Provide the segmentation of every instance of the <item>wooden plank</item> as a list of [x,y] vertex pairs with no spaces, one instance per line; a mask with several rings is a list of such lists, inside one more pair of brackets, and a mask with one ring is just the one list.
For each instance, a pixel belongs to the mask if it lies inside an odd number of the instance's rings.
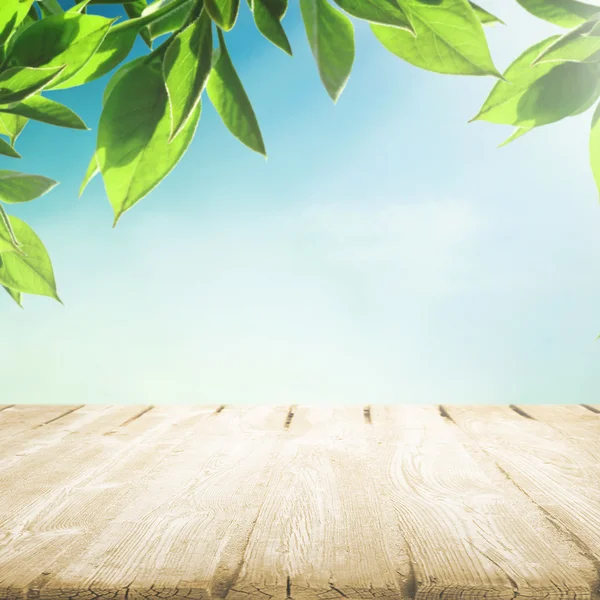
[[372,409],[373,428],[391,447],[386,477],[394,491],[391,496],[401,526],[409,541],[418,598],[506,598],[516,595],[534,598],[588,598],[595,573],[592,563],[581,557],[575,544],[566,542],[546,521],[542,512],[513,486],[509,485],[493,463],[449,421],[443,418],[434,406],[398,406]]
[[0,596],[26,597],[30,587],[41,587],[56,573],[56,569],[78,558],[97,534],[119,513],[138,497],[130,484],[143,477],[176,449],[181,437],[178,426],[191,421],[205,418],[213,412],[201,407],[157,407],[125,426],[107,431],[113,435],[71,436],[52,447],[49,452],[26,457],[20,462],[2,472],[0,482],[0,505],[3,509],[0,519],[0,529],[4,534],[0,549]]
[[13,436],[27,430],[58,418],[75,410],[81,407],[81,405],[42,405],[26,404],[24,405],[7,405],[0,413],[0,438],[3,442],[7,441]]
[[0,432],[0,473],[5,469],[16,464],[25,456],[31,456],[40,452],[49,452],[55,445],[60,443],[69,436],[90,436],[106,434],[146,411],[150,407],[131,405],[121,406],[99,405],[89,405],[72,412],[63,411],[61,418],[57,419],[47,412],[37,424],[6,438]]
[[551,427],[561,436],[565,437],[573,443],[578,445],[580,451],[588,453],[600,470],[600,416],[579,405],[529,405],[527,406],[513,407],[513,410],[517,410],[526,415]]
[[[153,456],[156,446],[149,444],[146,449],[150,454],[132,470],[131,465],[123,464],[95,477],[94,482],[72,490],[68,497],[53,505],[42,524],[38,524],[39,532],[64,529],[66,523],[80,531],[72,541],[70,551],[55,559],[50,552],[59,548],[57,543],[44,549],[45,564],[37,554],[35,564],[48,573],[39,592],[39,598],[54,598],[58,595],[75,595],[90,589],[96,594],[133,598],[161,593],[168,595],[175,587],[188,597],[202,597],[220,587],[225,589],[235,574],[250,529],[259,509],[264,486],[261,480],[263,468],[272,457],[273,447],[282,431],[286,410],[260,407],[255,409],[229,410],[182,422],[163,444],[171,444],[170,450],[158,460]],[[13,581],[23,580],[23,556],[12,559]],[[118,493],[101,488],[105,486],[116,486]]]
[[580,554],[594,564],[595,570],[594,588],[598,589],[600,577],[600,481],[597,464],[581,447],[579,442],[556,434],[556,430],[545,423],[519,415],[508,407],[490,406],[449,406],[445,407],[451,419],[498,465],[507,479],[520,489],[524,495],[537,504],[560,535],[578,546]]
[[373,477],[374,465],[380,456],[374,452],[365,435],[365,424],[361,407],[340,408],[296,407],[289,424],[287,438],[281,450],[278,465],[268,483],[266,495],[247,547],[239,577],[227,594],[227,600],[259,599],[268,596],[273,599],[321,599],[386,597],[398,599],[411,597],[410,563],[403,534],[399,528],[390,503],[385,501],[389,491],[381,487],[379,479]]

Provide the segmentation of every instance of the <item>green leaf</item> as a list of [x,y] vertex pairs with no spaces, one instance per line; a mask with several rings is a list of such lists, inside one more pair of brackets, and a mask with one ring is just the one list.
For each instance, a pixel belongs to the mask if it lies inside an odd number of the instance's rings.
[[239,10],[239,0],[205,0],[205,8],[212,20],[224,31],[229,31],[234,27]]
[[277,15],[270,6],[268,1],[264,0],[251,0],[251,7],[253,14],[254,20],[258,29],[264,37],[291,56],[292,52],[291,46],[284,29]]
[[28,202],[44,195],[56,186],[57,182],[46,177],[35,175],[30,175],[14,171],[4,170],[0,170],[0,201],[11,204]]
[[171,134],[169,142],[179,134],[196,108],[206,85],[211,70],[212,48],[212,23],[206,11],[202,11],[201,15],[180,33],[176,35],[166,50],[163,63],[163,72],[168,94],[171,123]]
[[38,121],[61,127],[83,130],[87,130],[88,128],[78,115],[67,107],[57,102],[41,96],[32,96],[13,106],[7,107],[0,107],[0,113],[6,113],[18,115],[29,119]]
[[169,144],[171,128],[166,89],[162,76],[161,64],[140,62],[119,80],[108,97],[100,118],[97,146],[97,159],[109,200],[115,213],[115,224],[122,215],[156,187],[178,163],[193,138],[199,120],[201,108],[199,104],[179,136]]
[[19,292],[5,286],[2,286],[11,297],[21,308],[23,307],[22,302],[22,294]]
[[37,0],[40,8],[45,14],[49,16],[58,14],[62,14],[65,12],[57,0]]
[[0,105],[20,102],[33,95],[52,84],[62,73],[65,67],[38,68],[26,67],[12,67],[0,73]]
[[207,87],[208,96],[226,126],[233,135],[251,149],[266,157],[266,152],[260,128],[250,101],[238,76],[227,50],[222,30],[218,30],[219,48],[213,55],[213,64]]
[[597,16],[570,31],[560,37],[553,43],[542,51],[535,59],[532,64],[569,61],[578,62],[597,62],[598,54],[600,51],[600,32],[598,28],[600,16],[596,15]]
[[51,261],[43,244],[39,238],[29,226],[18,218],[11,216],[10,222],[21,244],[25,254],[20,254],[13,252],[2,253],[0,257],[0,284],[17,292],[48,296],[60,301],[57,290]]
[[29,120],[21,116],[4,113],[0,113],[0,135],[5,135],[9,137],[12,146],[14,147],[16,140]]
[[485,25],[498,24],[505,24],[504,22],[494,15],[473,2],[470,2],[470,4],[481,23]]
[[[321,79],[330,97],[336,102],[343,90],[350,76],[355,56],[354,29],[352,23],[348,17],[334,8],[325,0],[300,0],[300,7],[310,47],[318,67]],[[403,32],[394,27],[394,31]]]
[[[53,89],[63,89],[70,88],[85,84],[101,77],[109,72],[125,60],[130,53],[137,37],[144,24],[136,24],[136,27],[122,28],[114,27],[110,29],[97,51],[81,70],[63,84],[53,86]],[[136,23],[132,19],[129,23]]]
[[89,164],[80,188],[79,193],[79,197],[81,197],[85,189],[90,182],[100,171],[97,160],[97,155],[95,151]]
[[33,67],[64,67],[64,71],[52,83],[52,87],[56,87],[69,79],[86,64],[99,48],[108,32],[113,20],[98,16],[73,13],[66,13],[46,18],[32,25],[21,34],[14,43],[10,55],[10,63],[14,65]]
[[17,252],[23,254],[20,245],[12,228],[9,218],[1,204],[0,207],[0,253],[7,252]]
[[535,82],[553,69],[555,65],[551,64],[539,64],[531,67],[532,62],[543,50],[551,45],[560,36],[553,36],[536,44],[528,49],[515,60],[508,68],[504,74],[504,81],[497,82],[477,115],[471,120],[483,120],[494,123],[505,124],[514,124],[518,119],[518,110],[520,99]]
[[[130,19],[135,19],[141,17],[144,11],[148,5],[146,0],[134,0],[134,1],[123,4],[123,8]],[[143,28],[140,32],[140,35],[143,40],[150,49],[152,48],[152,39],[149,32],[147,28]]]
[[424,69],[446,74],[482,76],[488,75],[499,76],[491,57],[481,22],[467,0],[438,0],[426,2],[422,0],[399,0],[399,4],[406,14],[414,28],[416,36],[399,29],[377,25],[371,25],[372,31],[386,49],[411,64]]
[[87,6],[90,2],[90,0],[80,0],[79,2],[72,7],[67,10],[68,13],[75,13],[82,14],[85,10]]
[[16,26],[17,21],[19,14],[19,0],[3,0],[0,4],[0,46],[4,44]]
[[409,31],[414,34],[413,28],[405,13],[399,6],[395,0],[335,0],[336,4],[346,12],[354,17],[374,23],[384,25],[396,27]]
[[21,155],[7,142],[0,138],[0,155],[2,155],[14,158],[21,158]]
[[[170,33],[182,27],[185,23],[188,14],[192,8],[193,0],[188,0],[179,7],[163,16],[154,20],[149,24],[148,29],[150,37],[153,40],[167,33]],[[157,0],[142,11],[142,18],[151,18],[157,11],[165,8],[174,3],[175,0]]]
[[519,138],[528,133],[534,128],[532,127],[519,127],[505,141],[501,143],[498,147],[503,147],[514,141]]
[[600,10],[599,7],[573,0],[516,0],[527,11],[537,17],[562,27],[571,28],[578,26],[591,17]]
[[589,145],[590,159],[593,175],[599,192],[600,192],[600,103],[593,114]]
[[102,107],[106,104],[108,98],[116,85],[127,73],[138,65],[147,62],[148,56],[143,55],[122,65],[113,75],[108,82],[105,88],[103,96]]

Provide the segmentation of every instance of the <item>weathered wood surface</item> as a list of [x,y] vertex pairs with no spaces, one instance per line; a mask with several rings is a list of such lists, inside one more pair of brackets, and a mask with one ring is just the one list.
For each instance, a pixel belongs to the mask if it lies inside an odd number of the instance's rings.
[[53,599],[321,600],[386,598],[391,600],[600,599],[600,406],[423,406],[415,405],[348,407],[114,406],[50,406],[0,405],[0,600]]

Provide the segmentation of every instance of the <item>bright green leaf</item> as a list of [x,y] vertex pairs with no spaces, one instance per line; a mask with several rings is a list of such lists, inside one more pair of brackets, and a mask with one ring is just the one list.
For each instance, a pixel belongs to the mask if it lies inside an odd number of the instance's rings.
[[504,24],[504,22],[497,17],[480,6],[474,3],[475,2],[470,2],[470,4],[481,23],[485,25],[498,24]]
[[179,136],[169,144],[171,125],[168,109],[167,94],[161,71],[160,65],[140,62],[119,80],[108,97],[100,119],[97,146],[97,159],[109,200],[114,210],[116,223],[120,216],[150,192],[166,177],[179,161],[193,138],[200,116],[200,103]]
[[534,128],[532,127],[519,127],[504,141],[497,147],[503,147],[514,141],[519,138],[528,133]]
[[563,62],[567,61],[580,62],[597,62],[598,54],[600,51],[600,31],[597,29],[600,22],[599,15],[563,35],[548,47],[543,50],[535,59],[532,64],[552,62]]
[[571,28],[578,26],[591,17],[599,11],[599,7],[573,0],[517,0],[518,3],[530,13],[537,17],[562,27]]
[[[138,34],[144,25],[140,24],[135,27],[123,28],[114,27],[110,29],[97,51],[81,70],[80,70],[64,84],[53,86],[54,89],[64,89],[79,86],[99,78],[108,73],[126,59],[132,49]],[[133,19],[130,23],[134,23]]]
[[100,171],[98,165],[96,152],[95,152],[89,164],[80,188],[79,193],[79,197],[81,197],[85,189],[90,182]]
[[15,252],[2,253],[0,257],[0,284],[17,292],[48,296],[60,301],[57,293],[55,280],[51,261],[43,244],[39,238],[29,226],[18,218],[11,216],[10,222],[22,247],[25,254],[19,254]]
[[19,36],[13,45],[10,55],[10,64],[22,66],[37,67],[50,67],[65,66],[64,70],[51,85],[56,88],[59,84],[66,82],[82,68],[98,50],[108,32],[113,20],[98,16],[73,13],[66,13],[49,17],[32,25]]
[[72,7],[67,10],[67,12],[72,13],[76,13],[80,14],[84,12],[85,9],[90,2],[90,0],[81,0],[76,4]]
[[205,8],[211,18],[219,27],[225,31],[231,30],[235,24],[239,10],[239,0],[205,0]]
[[401,28],[414,33],[412,26],[405,13],[399,6],[395,0],[335,0],[336,4],[346,12],[354,17],[374,23]]
[[3,0],[0,4],[0,46],[4,44],[16,26],[17,21],[19,14],[19,0]]
[[553,36],[536,44],[528,49],[515,60],[508,68],[504,74],[505,80],[497,82],[485,102],[479,113],[473,120],[483,120],[494,123],[505,124],[513,124],[518,121],[518,109],[520,100],[534,82],[550,72],[555,65],[551,64],[540,64],[531,66],[534,59],[546,48],[557,40],[559,36]]
[[171,139],[175,138],[184,127],[200,101],[201,95],[206,85],[211,68],[212,50],[212,23],[206,12],[202,11],[199,17],[175,37],[166,50],[163,63],[163,72],[168,94],[171,119]]
[[244,144],[253,150],[265,156],[266,152],[260,128],[250,101],[238,76],[227,50],[223,33],[218,29],[219,49],[213,53],[213,65],[207,86],[207,93],[212,103],[229,131]]
[[13,300],[22,308],[22,294],[19,292],[5,286],[2,286]]
[[413,26],[416,36],[400,29],[371,24],[372,30],[377,38],[387,50],[413,65],[431,71],[448,74],[481,76],[490,75],[499,75],[492,61],[482,25],[473,9],[466,0],[440,0],[425,2],[421,0],[399,0],[399,4],[406,14]]
[[8,113],[22,116],[32,120],[38,121],[61,127],[85,130],[89,129],[77,114],[67,107],[57,102],[41,96],[31,96],[23,101],[11,107],[0,107],[0,113]]
[[28,202],[44,195],[57,185],[57,182],[48,178],[42,176],[26,174],[14,171],[4,170],[0,170],[0,201],[10,204]]
[[26,125],[28,121],[26,118],[16,115],[5,113],[0,113],[0,134],[9,137],[12,146],[14,147],[16,140]]
[[[352,23],[348,17],[334,8],[325,0],[300,0],[300,7],[310,47],[318,67],[321,79],[330,97],[336,102],[345,87],[351,72],[355,56],[354,29]],[[392,28],[396,31],[402,32],[402,30]]]
[[9,252],[17,252],[23,254],[18,241],[12,227],[9,217],[4,209],[2,205],[0,205],[0,253]]
[[26,67],[12,67],[0,73],[0,105],[10,104],[20,102],[33,95],[52,84],[62,74],[64,67],[38,68]]
[[113,75],[108,82],[105,88],[103,96],[102,107],[106,104],[108,98],[116,85],[127,73],[138,65],[147,62],[149,56],[143,55],[142,56],[123,64]]
[[21,155],[7,142],[0,138],[0,155],[2,155],[14,158],[21,158]]
[[[187,16],[193,4],[193,0],[188,0],[176,9],[169,12],[165,15],[152,21],[148,27],[149,34],[151,39],[155,39],[160,36],[177,30],[185,24]],[[142,18],[146,19],[151,17],[157,13],[157,11],[162,10],[175,2],[175,0],[157,0],[145,8],[142,13]]]
[[291,46],[284,29],[276,13],[272,11],[267,0],[251,0],[251,7],[253,14],[254,20],[258,29],[264,37],[291,56],[292,52]]

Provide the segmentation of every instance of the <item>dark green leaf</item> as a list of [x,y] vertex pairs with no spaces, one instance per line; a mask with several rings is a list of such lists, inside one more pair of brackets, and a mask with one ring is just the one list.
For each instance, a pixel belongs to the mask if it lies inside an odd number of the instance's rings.
[[19,35],[12,48],[10,55],[11,64],[22,66],[37,67],[57,67],[66,65],[60,75],[52,83],[52,87],[56,87],[60,84],[66,82],[82,68],[98,50],[108,32],[113,20],[98,16],[73,13],[66,13],[46,18],[32,25]]
[[6,70],[0,74],[0,105],[20,102],[33,95],[52,84],[62,73],[65,67],[36,68],[28,67],[14,67]]
[[[132,0],[134,1],[123,4],[123,8],[130,19],[138,18],[142,16],[143,11],[148,7],[147,0]],[[149,48],[152,48],[152,40],[149,32],[147,28],[143,28],[140,33],[141,37]]]
[[21,155],[7,142],[0,138],[0,155],[2,155],[14,158],[21,158]]
[[167,94],[160,64],[141,62],[121,77],[108,97],[100,119],[97,146],[97,159],[104,181],[109,200],[114,210],[116,223],[121,215],[154,189],[178,163],[193,138],[200,115],[200,103],[179,136],[169,144],[171,125],[167,100]]
[[259,31],[270,41],[288,54],[292,56],[292,49],[284,29],[279,19],[270,7],[268,2],[264,0],[251,0],[251,7],[256,25]]
[[57,293],[55,280],[51,261],[42,242],[29,226],[18,218],[11,216],[10,221],[25,254],[10,252],[3,253],[0,257],[0,284],[18,292],[39,295],[48,296],[60,301]]
[[[321,79],[330,97],[336,102],[345,87],[351,72],[355,56],[354,31],[352,23],[348,17],[334,8],[325,0],[300,0],[300,7],[310,47],[317,64]],[[394,31],[403,32],[394,27]]]
[[395,0],[335,0],[336,4],[349,14],[357,18],[373,23],[397,27],[414,33],[412,26],[406,15],[399,6]]
[[421,0],[399,0],[399,4],[406,14],[413,26],[416,36],[399,29],[377,25],[371,25],[372,30],[377,38],[387,50],[417,67],[436,72],[449,74],[482,76],[489,75],[499,75],[492,61],[482,25],[473,9],[466,0],[439,0],[426,2]]
[[211,70],[212,48],[212,23],[206,12],[202,11],[201,15],[183,31],[177,34],[166,50],[163,63],[163,72],[168,94],[171,119],[171,140],[176,137],[183,128],[199,103]]
[[80,188],[79,193],[79,197],[81,197],[85,189],[90,182],[100,171],[98,165],[96,152],[95,152],[89,164]]
[[0,113],[6,113],[18,115],[29,119],[38,121],[61,127],[85,130],[89,129],[77,114],[67,107],[57,102],[41,96],[37,95],[30,97],[16,105],[4,108],[0,106]]
[[219,49],[213,53],[213,65],[207,86],[207,93],[212,103],[226,126],[234,136],[251,149],[265,156],[266,152],[260,128],[250,101],[238,76],[227,50],[223,33],[218,29]]
[[505,81],[497,82],[477,116],[472,120],[485,120],[493,123],[508,124],[513,124],[519,120],[518,113],[519,103],[522,97],[533,84],[537,80],[550,72],[555,65],[546,63],[531,66],[532,62],[543,50],[551,45],[560,36],[553,36],[536,44],[528,49],[515,60],[508,68],[504,74]]
[[600,10],[599,7],[573,0],[517,0],[519,4],[529,12],[535,16],[559,26],[570,28],[576,27],[591,17]]
[[225,31],[231,30],[235,24],[239,10],[239,0],[205,0],[205,8],[213,21],[222,29]]
[[28,202],[44,195],[56,186],[58,182],[42,176],[26,174],[14,171],[4,170],[0,170],[0,201],[11,204]]
[[9,137],[11,145],[14,147],[16,140],[29,120],[21,116],[4,113],[0,113],[0,134]]
[[143,55],[122,65],[113,75],[108,82],[104,90],[102,106],[104,106],[113,89],[123,76],[138,65],[148,61],[148,56]]
[[2,286],[13,300],[22,308],[22,297],[21,293],[11,289],[5,286]]
[[44,14],[48,16],[59,14],[63,14],[65,12],[57,0],[38,0],[38,5]]
[[475,2],[470,2],[470,4],[481,23],[485,25],[497,24],[505,24],[497,17],[480,6],[474,3]]

